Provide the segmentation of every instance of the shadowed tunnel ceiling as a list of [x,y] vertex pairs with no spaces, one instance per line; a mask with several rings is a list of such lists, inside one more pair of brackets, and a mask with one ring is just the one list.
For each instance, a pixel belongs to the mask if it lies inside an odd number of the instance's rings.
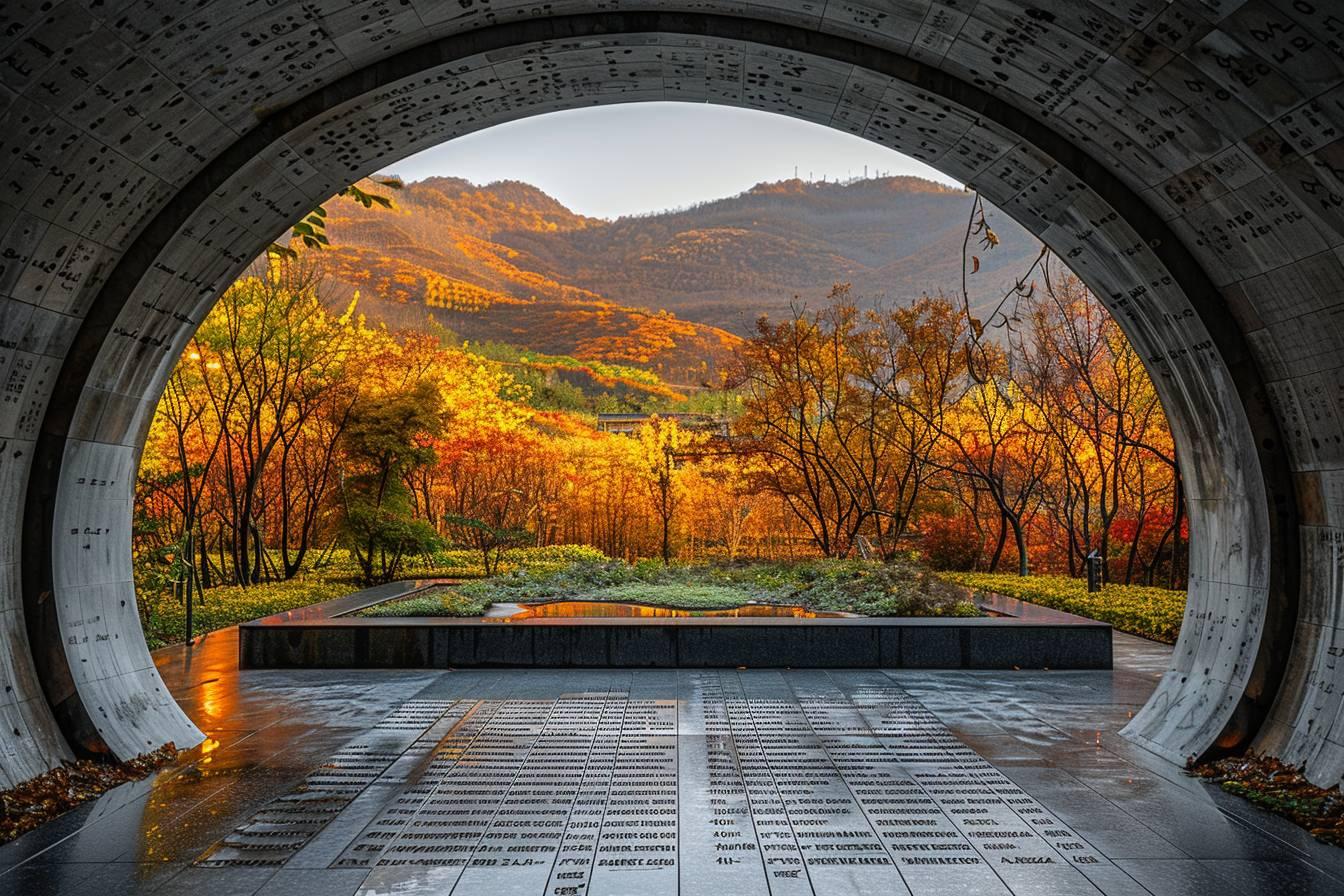
[[1344,12],[1327,0],[967,0],[572,2],[274,0],[11,0],[0,9],[0,169],[0,709],[0,787],[36,775],[78,750],[130,756],[171,740],[185,747],[201,737],[159,681],[139,627],[130,568],[131,506],[140,446],[164,382],[187,339],[226,285],[294,220],[343,186],[417,150],[493,124],[557,109],[646,100],[710,102],[767,110],[839,128],[916,157],[969,184],[1048,243],[1101,296],[1149,364],[1174,428],[1188,483],[1193,549],[1189,609],[1170,672],[1125,733],[1175,763],[1213,748],[1254,746],[1305,766],[1320,784],[1344,778],[1344,318]]

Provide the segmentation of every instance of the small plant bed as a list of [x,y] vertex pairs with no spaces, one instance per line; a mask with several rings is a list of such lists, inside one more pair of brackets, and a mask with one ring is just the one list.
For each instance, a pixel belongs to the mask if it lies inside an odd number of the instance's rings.
[[1218,785],[1223,791],[1246,799],[1255,805],[1290,820],[1311,833],[1316,839],[1344,848],[1344,797],[1338,785],[1325,789],[1312,785],[1303,774],[1301,768],[1287,764],[1272,756],[1249,754],[1191,766],[1188,772]]
[[962,573],[941,573],[945,579],[980,592],[992,592],[1110,624],[1117,630],[1173,645],[1180,633],[1187,597],[1186,592],[1143,586],[1107,584],[1097,593],[1088,593],[1086,581],[1062,576],[1034,576],[1022,577],[1011,574]]
[[801,606],[808,610],[885,617],[970,617],[982,615],[961,589],[943,581],[923,566],[907,560],[883,564],[860,561],[818,561],[791,563],[680,564],[667,566],[655,562],[579,561],[556,568],[522,567],[501,575],[452,587],[441,587],[367,609],[356,615],[371,617],[442,616],[481,616],[495,603],[525,604],[561,600],[607,601],[689,610],[729,610],[752,604]]
[[457,588],[445,586],[433,586],[408,597],[393,600],[350,614],[357,617],[393,618],[430,617],[448,616],[455,617],[481,616],[489,602],[483,604],[478,600],[464,596]]
[[174,744],[170,743],[158,749],[122,763],[79,760],[49,771],[0,794],[0,843],[8,842],[87,801],[95,799],[121,784],[143,779],[174,760],[179,753]]
[[585,561],[548,569],[534,567],[467,582],[444,582],[416,591],[389,589],[356,592],[325,616],[275,617],[239,627],[239,668],[569,668],[788,668],[1109,669],[1112,665],[1112,628],[1108,624],[1044,612],[1027,619],[985,617],[963,587],[946,582],[917,562],[813,561],[794,563],[663,564],[656,562]]

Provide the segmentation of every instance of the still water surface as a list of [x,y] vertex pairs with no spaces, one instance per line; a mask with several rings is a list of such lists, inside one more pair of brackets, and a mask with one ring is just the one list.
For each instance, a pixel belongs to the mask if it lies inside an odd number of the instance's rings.
[[726,617],[784,617],[808,619],[813,618],[840,618],[850,615],[844,613],[812,611],[797,605],[749,605],[731,609],[705,610],[689,610],[630,603],[573,600],[575,601],[556,601],[518,606],[518,612],[507,615],[489,616],[504,621],[516,621],[545,618],[598,618],[605,617],[638,618]]

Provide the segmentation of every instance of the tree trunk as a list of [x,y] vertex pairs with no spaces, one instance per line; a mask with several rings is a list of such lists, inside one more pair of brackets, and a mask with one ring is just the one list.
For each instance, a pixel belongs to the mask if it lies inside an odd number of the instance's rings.
[[665,514],[662,517],[662,559],[665,566],[670,565],[670,516]]
[[992,573],[996,572],[1004,550],[1006,543],[1008,521],[1007,514],[1001,511],[999,526],[999,531],[996,546],[991,558],[988,571]]
[[1018,574],[1022,577],[1029,577],[1029,560],[1024,530],[1020,519],[1013,517],[1011,522],[1018,554]]

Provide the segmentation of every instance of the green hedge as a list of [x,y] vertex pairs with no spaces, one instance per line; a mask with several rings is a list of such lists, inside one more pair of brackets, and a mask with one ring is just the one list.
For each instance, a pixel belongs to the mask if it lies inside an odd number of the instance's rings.
[[980,591],[996,593],[1108,623],[1118,630],[1173,645],[1179,635],[1187,598],[1186,592],[1142,586],[1107,584],[1097,593],[1088,593],[1086,580],[1059,576],[1034,576],[1022,577],[1011,574],[965,573],[941,573],[947,580]]
[[[193,637],[254,619],[339,597],[358,588],[351,581],[314,578],[304,578],[247,587],[225,586],[209,589],[193,598]],[[140,593],[138,597],[147,642],[152,649],[184,641],[186,636],[185,605],[169,593]]]

